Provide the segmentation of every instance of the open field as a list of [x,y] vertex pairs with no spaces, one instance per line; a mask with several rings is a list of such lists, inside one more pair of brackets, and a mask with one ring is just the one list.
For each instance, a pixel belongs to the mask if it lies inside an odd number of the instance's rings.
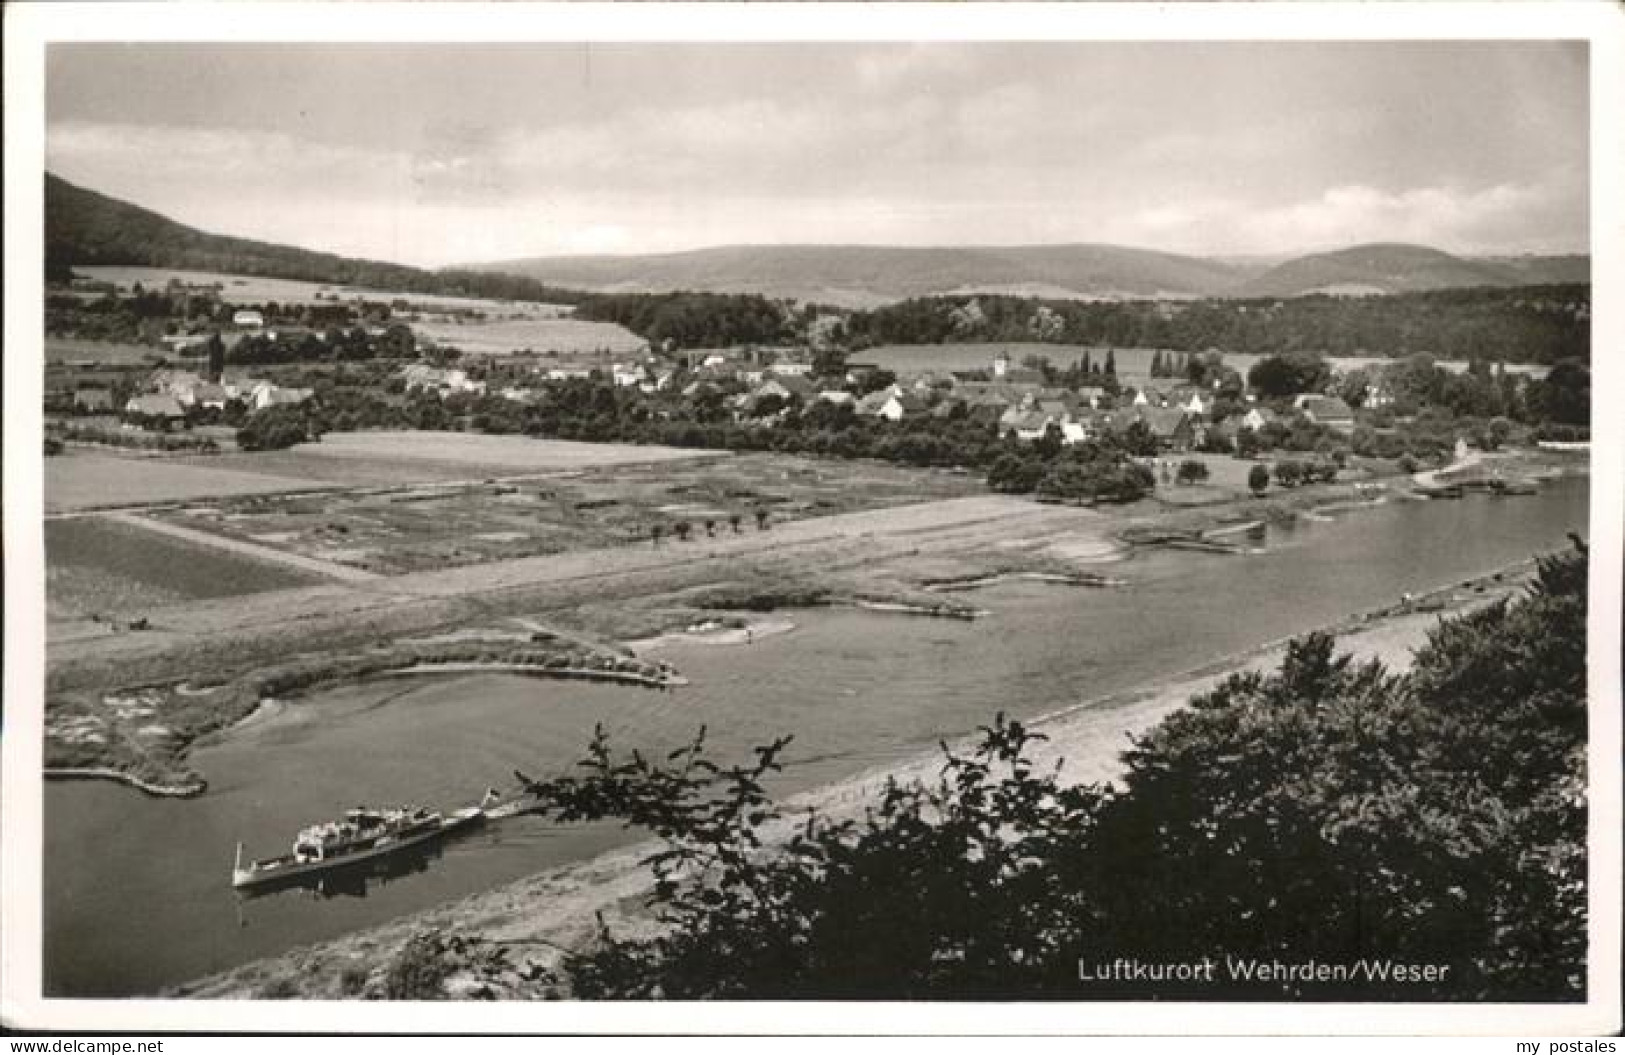
[[448,483],[511,473],[507,468],[493,467],[491,472],[455,462],[442,462],[382,456],[371,457],[359,455],[336,457],[315,453],[316,444],[305,444],[285,450],[247,453],[228,449],[218,455],[177,455],[166,458],[165,462],[199,467],[294,478],[310,481],[306,486],[329,485],[336,487],[386,487],[430,483]]
[[197,599],[227,597],[300,586],[319,581],[316,576],[190,544],[132,525],[101,518],[80,518],[48,521],[44,526],[47,564],[47,606],[50,619],[86,617],[93,613],[103,616],[136,616],[156,607]]
[[44,503],[47,514],[118,506],[303,489],[322,486],[319,481],[233,469],[217,468],[196,458],[193,464],[184,464],[167,458],[122,456],[107,453],[72,451],[44,461]]
[[44,346],[45,364],[88,363],[116,366],[140,366],[156,360],[172,360],[177,357],[170,350],[143,345],[56,337],[47,337]]
[[[489,484],[475,480],[346,493],[243,497],[161,513],[164,522],[371,573],[395,574],[650,542],[652,525],[660,524],[669,537],[675,523],[686,522],[701,536],[709,519],[717,535],[755,532],[755,510],[767,510],[774,523],[981,492],[980,486],[966,477],[859,463],[836,463],[769,454],[651,464],[596,467],[541,479]],[[530,469],[571,465],[575,454],[604,455],[603,445],[564,444]],[[502,450],[522,443],[546,455],[556,442],[507,438]],[[471,457],[497,445],[484,442],[460,448]],[[620,450],[629,455],[660,449],[631,447]],[[457,437],[492,441],[498,437]],[[481,471],[494,471],[486,460]]]
[[301,445],[294,450],[315,457],[348,459],[357,458],[449,464],[465,467],[469,476],[481,474],[547,472],[609,466],[713,458],[722,452],[614,443],[590,443],[468,433],[405,431],[367,431],[326,434],[319,443]]
[[[476,310],[492,316],[518,314],[556,315],[571,310],[569,306],[532,302],[511,302],[441,295],[397,292],[360,287],[221,273],[119,265],[73,265],[77,274],[127,289],[138,282],[147,287],[163,287],[173,278],[194,285],[220,284],[223,288],[221,297],[229,303],[252,303],[311,304],[362,299],[387,302],[399,298],[406,299],[415,305],[444,310]],[[332,296],[318,298],[319,290]]]
[[888,579],[876,579],[868,569],[899,560],[942,555],[949,565],[930,569],[933,576],[1006,569],[1027,550],[1059,542],[1109,542],[1115,522],[1100,513],[1075,507],[1045,506],[1005,496],[981,495],[777,523],[763,533],[747,523],[737,535],[724,525],[713,538],[699,530],[691,541],[572,552],[406,574],[372,582],[327,582],[307,588],[179,605],[154,614],[148,631],[116,634],[86,621],[52,627],[48,680],[51,692],[94,685],[144,684],[193,676],[197,670],[251,668],[299,652],[359,645],[386,636],[429,631],[478,619],[563,611],[589,604],[605,608],[611,622],[589,632],[607,638],[643,637],[682,625],[654,625],[629,602],[757,575],[781,585],[809,575],[873,595],[887,592]]
[[568,318],[510,318],[494,321],[462,323],[452,322],[414,322],[412,326],[418,337],[437,344],[455,347],[466,353],[485,354],[505,354],[529,350],[533,351],[634,353],[645,347],[647,342],[630,331],[612,323],[577,320]]
[[622,444],[603,444],[475,434],[390,431],[327,434],[322,440],[281,451],[208,455],[177,454],[157,459],[75,451],[47,462],[46,485],[47,510],[52,512],[156,502],[343,487],[384,487],[483,480],[489,478],[563,472],[594,467],[725,458],[724,452]]

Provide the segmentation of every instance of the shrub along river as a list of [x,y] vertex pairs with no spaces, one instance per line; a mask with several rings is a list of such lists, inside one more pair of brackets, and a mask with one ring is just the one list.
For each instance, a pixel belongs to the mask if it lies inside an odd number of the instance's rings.
[[1548,482],[1538,497],[1395,502],[1270,529],[1258,555],[1235,557],[1171,551],[1146,551],[1111,569],[1131,583],[1119,589],[1088,589],[1028,582],[1008,583],[970,594],[993,614],[971,623],[837,609],[791,613],[797,631],[744,646],[675,645],[662,650],[693,682],[673,692],[497,675],[397,678],[334,689],[290,705],[193,754],[211,789],[197,800],[156,800],[110,782],[52,782],[45,787],[44,974],[47,995],[83,997],[152,994],[161,987],[380,922],[642,837],[614,826],[560,827],[538,817],[516,818],[459,836],[360,888],[296,891],[240,900],[229,885],[233,848],[240,839],[254,857],[284,852],[296,830],[354,805],[411,801],[448,809],[476,801],[488,785],[507,785],[516,767],[536,777],[557,773],[577,759],[599,721],[621,748],[670,749],[706,724],[716,757],[744,761],[749,746],[795,733],[779,790],[791,794],[933,749],[938,740],[969,732],[999,709],[1024,717],[1118,691],[1426,590],[1568,545],[1566,533],[1586,530],[1589,481],[1575,478]]

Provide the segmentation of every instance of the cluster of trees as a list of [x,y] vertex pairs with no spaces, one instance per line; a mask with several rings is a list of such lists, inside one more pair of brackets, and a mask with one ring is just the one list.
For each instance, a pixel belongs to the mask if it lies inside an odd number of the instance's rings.
[[[1332,637],[1318,633],[1293,641],[1278,669],[1234,674],[1132,743],[1119,785],[1073,785],[1031,758],[1040,733],[1000,715],[967,752],[949,750],[937,781],[889,784],[846,818],[785,812],[767,788],[792,751],[789,736],[757,748],[750,762],[726,765],[707,757],[704,731],[671,755],[618,754],[600,729],[574,774],[529,785],[559,821],[619,819],[659,836],[651,903],[661,926],[622,936],[603,926],[594,945],[566,956],[557,981],[579,997],[621,999],[1290,999],[1544,1001],[1584,999],[1586,959],[1586,552],[1545,557],[1525,595],[1441,622],[1405,673],[1338,654]],[[1362,959],[1447,966],[1425,981],[1375,977],[1333,982],[1233,977],[1226,959],[1352,964]],[[1212,980],[1079,982],[1079,961],[1106,963],[1121,955],[1150,963],[1219,961]]]
[[1283,299],[1097,302],[1056,301],[998,296],[952,296],[917,298],[849,315],[845,327],[852,346],[1039,340],[1057,343],[1199,351],[1211,348],[1265,354],[1307,350],[1335,355],[1370,354],[1398,356],[1427,351],[1440,357],[1550,363],[1590,354],[1590,286],[1580,285],[1460,289],[1348,298],[1317,295]]
[[731,347],[754,344],[777,344],[799,339],[804,333],[805,313],[796,313],[788,303],[757,296],[685,291],[655,294],[596,294],[583,296],[577,303],[576,318],[616,323],[646,339],[653,347],[671,349]]
[[[1330,482],[1336,479],[1339,468],[1337,461],[1320,459],[1305,461],[1283,459],[1274,463],[1272,475],[1278,486],[1289,489],[1319,482]],[[1250,475],[1249,480],[1250,487],[1256,483],[1256,479]],[[1253,486],[1253,490],[1262,491],[1261,487]]]
[[1050,501],[1125,503],[1140,499],[1153,490],[1156,481],[1150,469],[1131,458],[1134,453],[1143,453],[1144,437],[1109,438],[1064,445],[1058,428],[1052,425],[1043,437],[1031,443],[1006,442],[988,470],[987,483],[994,491],[1017,494],[1034,493]]
[[170,433],[167,419],[147,419],[144,423],[138,415],[132,417],[132,422],[149,426],[140,432],[72,423],[54,423],[49,426],[50,439],[60,443],[68,441],[99,444],[139,450],[160,451],[194,451],[208,454],[219,450],[218,445],[212,438],[181,433]]
[[321,426],[323,417],[319,410],[313,412],[299,404],[269,406],[249,414],[236,433],[236,440],[240,448],[246,451],[261,451],[285,449],[299,443],[319,439],[324,430]]
[[1200,353],[1190,352],[1182,353],[1157,349],[1153,353],[1148,372],[1152,379],[1171,379],[1207,388],[1215,387],[1215,382],[1222,385],[1233,380],[1240,391],[1239,373],[1224,365],[1223,354],[1215,350]]
[[1290,397],[1297,394],[1324,392],[1333,379],[1333,371],[1324,358],[1315,353],[1293,352],[1261,358],[1247,373],[1247,388],[1263,399]]
[[[411,328],[401,323],[389,325],[381,337],[369,337],[367,327],[386,327],[393,313],[393,305],[379,301],[305,304],[241,304],[224,302],[214,293],[173,281],[165,287],[147,288],[137,282],[127,295],[110,290],[98,297],[88,298],[55,292],[46,297],[46,334],[57,337],[160,345],[164,336],[209,327],[229,328],[237,310],[256,309],[269,327],[283,331],[283,340],[273,342],[267,334],[246,334],[247,348],[233,348],[237,361],[261,363],[334,358],[365,358],[377,355],[410,356],[416,346]],[[287,328],[296,328],[294,338],[287,338]],[[298,334],[298,330],[321,331],[321,339],[313,332]]]
[[321,361],[354,362],[376,358],[399,359],[411,358],[416,353],[416,340],[412,328],[402,323],[392,323],[376,336],[363,326],[332,327],[319,334],[313,331],[292,335],[282,333],[273,339],[269,334],[253,333],[244,335],[225,352],[224,361],[229,364],[251,366]]
[[111,291],[93,299],[58,292],[46,295],[45,332],[47,336],[125,343],[157,345],[174,323],[213,320],[215,307],[209,300],[170,290],[145,289],[137,285],[129,296],[120,296]]
[[[1046,356],[1031,354],[1023,357],[1022,366],[1040,371],[1045,385],[1076,391],[1085,387],[1100,387],[1113,397],[1121,390],[1116,367],[1115,350],[1109,348],[1100,362],[1095,362],[1091,352],[1085,351],[1083,356],[1065,367],[1058,367]],[[982,371],[983,379],[991,379],[991,371]]]

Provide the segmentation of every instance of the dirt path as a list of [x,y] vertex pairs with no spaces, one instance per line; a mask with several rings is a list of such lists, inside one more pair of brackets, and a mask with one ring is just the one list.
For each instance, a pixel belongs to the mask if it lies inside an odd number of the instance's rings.
[[303,571],[347,582],[371,581],[382,577],[374,573],[336,563],[296,554],[171,523],[139,516],[129,512],[104,513],[106,519],[259,560],[281,564]]

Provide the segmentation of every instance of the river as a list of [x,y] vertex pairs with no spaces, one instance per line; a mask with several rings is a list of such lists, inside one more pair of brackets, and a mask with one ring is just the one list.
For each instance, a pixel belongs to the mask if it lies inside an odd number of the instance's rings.
[[160,987],[380,922],[638,838],[614,825],[566,828],[523,817],[459,837],[357,896],[289,892],[242,901],[229,889],[229,865],[238,840],[259,857],[282,851],[297,828],[360,802],[415,801],[448,808],[470,802],[516,767],[538,776],[559,772],[577,758],[598,722],[624,747],[671,748],[705,724],[717,756],[743,760],[748,747],[788,732],[796,736],[778,790],[788,793],[836,781],[972,730],[999,709],[1023,717],[1111,693],[1437,586],[1566,545],[1568,531],[1586,531],[1588,480],[1551,481],[1539,497],[1396,502],[1271,529],[1258,556],[1223,556],[1171,551],[1146,552],[1110,568],[1131,584],[1102,590],[1015,581],[968,594],[993,614],[971,623],[839,609],[791,613],[798,629],[745,646],[676,645],[662,650],[693,682],[672,692],[496,675],[386,680],[325,691],[194,753],[192,762],[210,779],[210,792],[195,800],[160,800],[105,782],[52,782],[45,790],[44,976],[47,995],[87,997],[151,994]]

